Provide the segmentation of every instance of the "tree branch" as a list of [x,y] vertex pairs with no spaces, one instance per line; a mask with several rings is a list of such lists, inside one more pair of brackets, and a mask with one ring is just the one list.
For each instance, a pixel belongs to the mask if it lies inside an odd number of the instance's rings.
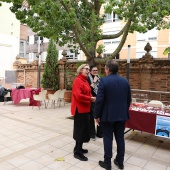
[[[80,47],[81,49],[85,54],[88,59],[92,58],[92,57],[88,51],[83,44],[80,38],[81,36],[81,35],[85,34],[85,32],[80,23],[78,19],[77,18],[76,16],[76,22],[74,26],[73,25],[72,30]],[[63,5],[63,6],[68,13],[70,13],[70,8],[71,8],[70,4],[66,4],[61,0],[60,3],[61,1],[61,5]],[[88,3],[89,6],[91,4],[86,0],[84,1]]]
[[99,14],[100,10],[102,4],[99,3],[99,0],[94,0],[94,5],[95,13],[98,14]]
[[[76,20],[75,26],[76,24],[77,30],[80,34],[85,34],[85,32],[80,23],[78,19],[77,20],[77,16],[75,20]],[[63,6],[68,13],[70,13],[70,9],[71,7],[69,3],[67,4],[66,4],[61,0],[60,3],[61,1],[61,5],[63,5]]]
[[87,58],[92,58],[92,56],[90,54],[81,41],[79,37],[80,37],[77,31],[76,26],[75,28],[74,26],[73,31],[75,35],[76,39],[78,42],[82,51],[84,52]]
[[130,18],[127,23],[125,28],[124,29],[124,33],[122,37],[121,41],[116,49],[112,54],[110,57],[102,58],[96,58],[93,60],[97,63],[103,63],[110,59],[113,59],[121,50],[126,40],[128,33],[129,28],[131,24],[131,18]]
[[128,24],[128,21],[126,24],[122,29],[123,30],[119,30],[121,31],[117,33],[112,35],[103,35],[101,39],[99,40],[106,39],[112,39],[120,37],[124,32],[124,31],[126,28]]

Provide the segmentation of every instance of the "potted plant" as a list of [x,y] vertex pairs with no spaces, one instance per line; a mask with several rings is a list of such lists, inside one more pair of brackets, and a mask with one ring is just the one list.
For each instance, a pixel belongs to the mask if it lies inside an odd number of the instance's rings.
[[72,72],[67,69],[65,71],[65,86],[66,90],[65,95],[65,101],[67,102],[71,102],[72,90],[72,86],[75,76],[76,76],[75,73]]
[[72,86],[75,76],[76,76],[75,73],[70,72],[66,70],[65,73],[65,86],[66,90],[72,90]]
[[98,45],[98,48],[96,50],[96,51],[98,54],[97,58],[98,56],[98,58],[102,58],[101,54],[106,50],[104,48],[106,47],[102,44]]
[[58,59],[58,51],[56,47],[56,45],[54,41],[55,40],[50,39],[49,45],[48,46],[47,53],[46,62],[44,66],[44,71],[41,83],[43,88],[49,90],[47,91],[51,90],[54,92],[46,92],[49,93],[53,93],[57,90],[59,86],[58,73],[58,69],[57,65]]

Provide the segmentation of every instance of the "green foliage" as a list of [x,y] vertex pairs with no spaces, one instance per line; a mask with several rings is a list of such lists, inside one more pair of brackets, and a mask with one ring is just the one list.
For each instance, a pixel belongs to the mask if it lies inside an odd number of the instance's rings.
[[[59,0],[26,0],[30,6],[27,8],[22,6],[23,0],[0,0],[0,2],[12,2],[11,10],[22,23],[26,23],[33,31],[44,37],[52,38],[61,46],[69,43],[69,47],[76,51],[80,49],[84,52],[87,58],[87,61],[91,61],[100,62],[94,57],[96,52],[96,46],[98,41],[104,39],[112,39],[117,38],[121,36],[122,38],[119,45],[112,55],[114,57],[119,53],[125,42],[128,32],[132,32],[137,31],[143,33],[154,28],[161,29],[170,28],[169,20],[167,16],[170,16],[170,0],[111,0],[107,1],[107,5],[104,5],[105,15],[101,15],[101,9],[106,2],[106,0]],[[107,36],[103,35],[101,28],[104,22],[106,13],[110,13],[113,11],[117,14],[119,19],[125,21],[125,27],[123,27],[119,34],[115,34]],[[106,61],[107,57],[104,59],[99,61]]]
[[57,90],[59,86],[58,77],[58,69],[57,65],[58,59],[58,49],[57,51],[56,46],[53,40],[51,39],[48,46],[47,53],[46,62],[44,68],[44,72],[41,83],[42,83],[43,88],[49,88],[53,90]]
[[106,47],[102,44],[98,45],[98,48],[96,50],[96,51],[99,55],[105,51],[104,48]]
[[170,53],[170,47],[168,47],[164,50],[163,54],[166,55],[169,53]]
[[102,78],[106,75],[104,75],[100,72],[98,72],[98,76],[99,74],[100,78]]
[[77,62],[76,66],[77,68],[83,64],[86,64],[83,62]]
[[66,69],[65,72],[65,88],[68,90],[72,90],[72,86],[74,79],[76,76],[76,74],[72,72],[70,72],[70,71]]
[[[71,90],[72,89],[72,85],[75,78],[77,76],[77,72],[75,73],[76,72],[71,72],[68,67],[67,69],[66,67],[65,72],[65,86],[67,90]],[[77,62],[76,66],[77,68],[81,65],[85,63],[83,62]]]

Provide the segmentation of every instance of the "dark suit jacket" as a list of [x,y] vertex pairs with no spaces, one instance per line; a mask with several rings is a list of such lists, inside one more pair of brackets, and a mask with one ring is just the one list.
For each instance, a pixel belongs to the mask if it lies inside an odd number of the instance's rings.
[[131,93],[130,86],[127,80],[117,74],[109,74],[111,75],[105,77],[101,79],[99,86],[98,92],[95,105],[94,114],[94,118],[101,118],[99,119],[103,122],[107,122],[124,121],[128,119],[129,119],[129,108],[131,101]]

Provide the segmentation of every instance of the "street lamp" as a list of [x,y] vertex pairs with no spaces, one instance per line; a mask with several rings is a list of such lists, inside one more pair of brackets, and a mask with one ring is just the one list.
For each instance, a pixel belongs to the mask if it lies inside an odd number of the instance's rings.
[[127,72],[126,77],[129,82],[129,78],[130,66],[130,51],[131,45],[128,45],[128,51],[127,64]]
[[38,63],[38,88],[40,88],[40,78],[41,74],[40,76],[41,68],[41,56],[40,47],[41,43],[40,36],[38,36],[38,43],[37,41],[38,45],[38,60],[39,58]]

